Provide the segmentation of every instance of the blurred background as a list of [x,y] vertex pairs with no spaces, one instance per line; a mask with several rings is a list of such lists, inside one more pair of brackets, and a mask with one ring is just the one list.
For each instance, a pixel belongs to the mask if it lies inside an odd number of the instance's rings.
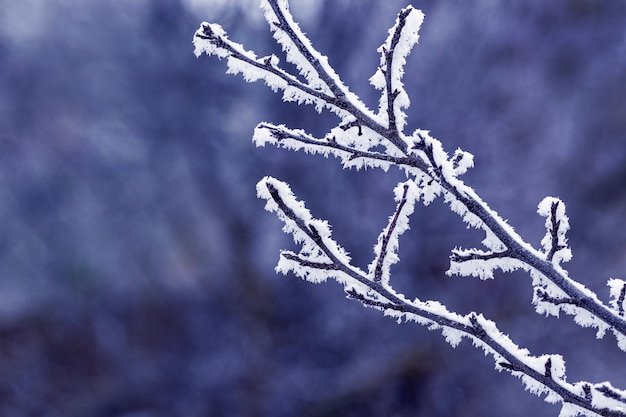
[[[559,409],[524,391],[519,380],[493,370],[493,362],[465,341],[454,350],[436,333],[414,324],[399,324],[348,299],[335,283],[315,285],[273,273],[280,249],[294,247],[278,220],[255,197],[254,184],[266,174],[288,181],[316,216],[330,220],[336,237],[361,267],[370,263],[374,242],[394,207],[392,187],[403,178],[398,172],[343,172],[337,160],[254,146],[250,140],[256,123],[267,120],[323,135],[337,120],[308,108],[283,103],[262,84],[246,84],[239,77],[225,76],[225,61],[192,55],[192,35],[202,20],[220,22],[231,38],[262,55],[278,52],[255,0],[122,0],[103,2],[80,0],[4,0],[0,6],[0,416],[153,417],[178,416],[557,416]],[[607,278],[626,278],[626,3],[621,0],[513,1],[413,1],[426,15],[419,43],[408,61],[405,83],[411,97],[408,132],[418,127],[430,130],[451,154],[458,146],[474,154],[476,165],[464,179],[532,244],[538,245],[545,229],[535,206],[548,194],[565,200],[572,228],[568,236],[575,257],[567,266],[571,275],[608,300]],[[569,317],[544,318],[533,313],[530,279],[525,273],[499,274],[491,281],[445,276],[451,248],[478,245],[482,239],[438,201],[416,210],[410,230],[401,242],[401,262],[393,270],[393,285],[407,296],[442,300],[457,312],[481,311],[534,354],[563,353],[570,380],[609,381],[626,389],[625,354],[617,349],[612,335],[596,342],[593,330],[577,328]],[[406,0],[291,0],[294,16],[342,77],[372,108],[377,105],[376,91],[367,83],[379,60],[377,50]]]

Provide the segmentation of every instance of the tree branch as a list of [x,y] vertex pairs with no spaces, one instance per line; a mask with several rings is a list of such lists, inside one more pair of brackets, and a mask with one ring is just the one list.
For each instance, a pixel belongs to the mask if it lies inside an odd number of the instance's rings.
[[[542,275],[573,299],[581,300],[580,308],[592,314],[607,325],[622,341],[619,346],[626,350],[626,319],[615,313],[598,299],[596,295],[570,278],[559,268],[530,246],[469,187],[453,175],[452,162],[447,161],[451,168],[444,169],[445,161],[436,155],[433,149],[433,144],[441,145],[436,139],[430,138],[428,142],[420,135],[412,140],[415,145],[415,150],[425,154],[426,161],[408,147],[409,138],[403,136],[399,138],[385,126],[379,123],[373,115],[364,112],[360,105],[355,105],[346,100],[347,95],[342,84],[330,73],[317,57],[319,53],[302,40],[303,34],[289,29],[285,12],[278,4],[281,0],[267,0],[279,19],[280,29],[285,31],[303,55],[314,57],[312,65],[324,81],[334,93],[335,97],[329,96],[308,86],[271,64],[272,59],[254,60],[216,31],[208,23],[204,23],[196,34],[196,38],[207,39],[216,50],[196,49],[220,56],[232,57],[257,69],[261,69],[309,96],[313,101],[321,100],[339,112],[344,112],[350,115],[352,121],[370,129],[396,147],[404,155],[390,158],[374,154],[363,154],[361,150],[348,147],[344,149],[331,143],[321,145],[318,141],[315,145],[344,151],[350,153],[350,159],[366,157],[372,160],[387,161],[412,173],[415,168],[437,183],[446,194],[452,205],[456,201],[455,211],[464,217],[469,213],[479,221],[479,226],[493,234],[505,245],[511,256]],[[293,138],[304,143],[303,137]]]
[[385,43],[381,48],[381,66],[370,80],[381,92],[379,114],[374,114],[342,82],[322,54],[315,50],[289,14],[287,0],[263,0],[262,4],[275,37],[306,82],[278,67],[278,59],[273,56],[257,59],[255,54],[230,41],[220,26],[203,23],[194,36],[195,52],[228,58],[229,73],[242,73],[247,81],[264,80],[273,90],[284,90],[283,100],[315,104],[317,109],[328,108],[339,116],[340,122],[324,139],[317,139],[303,131],[261,122],[255,131],[254,139],[258,146],[271,143],[281,147],[334,155],[342,159],[344,167],[376,166],[385,169],[395,165],[409,176],[395,212],[380,236],[369,274],[352,265],[347,254],[331,237],[326,223],[313,218],[284,183],[266,177],[257,186],[259,196],[267,200],[266,208],[277,213],[296,242],[302,246],[300,253],[283,251],[277,270],[284,272],[290,271],[313,282],[333,278],[343,285],[348,296],[397,318],[414,321],[441,330],[445,338],[454,346],[465,336],[494,357],[499,368],[521,378],[528,389],[537,394],[547,393],[546,402],[562,401],[564,406],[603,416],[625,416],[626,393],[606,385],[583,382],[573,385],[566,382],[563,359],[556,355],[534,357],[516,345],[490,321],[475,313],[461,316],[435,301],[410,301],[394,291],[388,282],[389,266],[394,262],[398,236],[406,227],[404,217],[409,215],[414,201],[409,199],[409,189],[415,186],[417,196],[425,205],[441,194],[452,209],[469,225],[483,230],[487,236],[483,242],[488,250],[453,250],[449,272],[491,278],[494,267],[509,271],[520,267],[529,271],[534,283],[536,311],[557,315],[561,310],[574,316],[578,324],[596,326],[599,337],[609,328],[614,334],[621,349],[626,351],[626,320],[624,316],[625,282],[611,279],[612,309],[600,301],[597,295],[569,277],[559,264],[569,259],[565,233],[569,227],[561,200],[548,197],[540,204],[539,213],[546,216],[547,237],[542,241],[543,253],[529,245],[459,177],[472,163],[471,155],[458,149],[451,159],[440,142],[423,129],[409,136],[404,134],[404,115],[401,111],[409,102],[401,82],[406,56],[417,41],[423,14],[410,7],[401,11]]
[[389,50],[383,46],[382,48],[386,63],[386,68],[384,72],[386,88],[387,102],[387,112],[389,124],[388,126],[390,131],[399,136],[400,133],[396,123],[396,112],[394,103],[401,91],[394,89],[393,82],[393,77],[394,69],[393,67],[395,50],[398,45],[402,31],[406,23],[406,19],[411,11],[411,8],[406,8],[399,13],[396,26],[390,44]]
[[383,281],[383,275],[385,275],[385,281],[387,281],[389,273],[388,268],[385,268],[385,261],[390,255],[389,247],[393,237],[394,232],[397,228],[401,213],[406,205],[407,203],[407,197],[409,189],[409,184],[405,183],[402,187],[402,195],[393,216],[391,217],[388,225],[381,235],[380,241],[379,243],[381,248],[376,251],[378,255],[375,260],[374,277],[374,281],[379,282]]
[[[622,401],[626,396],[625,392],[610,388],[597,389],[589,393],[576,387],[589,383],[570,384],[565,381],[565,370],[563,360],[556,355],[537,357],[531,356],[526,349],[521,349],[496,327],[495,323],[475,313],[462,316],[449,310],[436,301],[409,301],[376,278],[371,279],[364,273],[336,255],[334,251],[311,223],[319,220],[300,215],[292,206],[303,207],[294,197],[281,193],[280,182],[271,178],[265,178],[258,185],[259,189],[265,189],[269,192],[262,196],[276,204],[275,208],[284,222],[292,222],[298,230],[305,233],[327,257],[328,262],[312,262],[292,253],[283,252],[281,256],[296,260],[302,267],[339,271],[345,276],[336,280],[343,285],[348,296],[359,301],[364,305],[382,310],[385,314],[409,321],[413,320],[432,329],[440,329],[448,341],[454,346],[459,343],[462,337],[469,337],[478,346],[493,356],[499,367],[522,379],[527,389],[537,394],[548,394],[547,400],[553,402],[559,399],[563,402],[602,416],[626,417],[626,412],[615,410],[606,410],[595,405],[601,399],[594,396],[601,395]],[[295,231],[294,236],[296,241],[300,240]],[[556,367],[553,361],[558,361],[560,366]]]

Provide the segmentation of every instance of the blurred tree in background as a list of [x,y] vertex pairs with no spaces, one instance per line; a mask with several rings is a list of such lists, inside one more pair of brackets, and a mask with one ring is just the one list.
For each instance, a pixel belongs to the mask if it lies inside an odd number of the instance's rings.
[[[200,20],[220,21],[232,39],[263,54],[277,51],[254,0],[224,1],[179,0],[95,2],[75,0],[7,0],[0,7],[0,414],[4,416],[379,416],[499,416],[554,415],[557,409],[521,392],[519,382],[493,372],[489,360],[463,344],[452,351],[436,333],[394,323],[345,299],[336,285],[312,287],[297,280],[273,275],[278,249],[291,245],[254,195],[254,184],[266,173],[289,180],[319,216],[330,219],[356,261],[367,262],[382,224],[394,205],[389,191],[398,177],[374,171],[347,173],[332,161],[271,149],[254,149],[249,138],[260,119],[325,133],[314,110],[287,105],[261,85],[244,85],[237,77],[223,77],[223,66],[193,57],[191,38]],[[558,195],[566,202],[571,220],[572,274],[603,296],[607,277],[625,277],[626,148],[626,4],[619,0],[523,1],[448,1],[412,3],[427,14],[420,43],[409,59],[405,81],[412,98],[410,121],[445,141],[449,150],[459,146],[475,154],[476,166],[465,179],[530,242],[540,241],[544,222],[534,211],[544,195]],[[436,204],[419,209],[400,253],[403,262],[394,270],[397,284],[405,293],[441,299],[462,313],[478,306],[522,344],[539,353],[562,352],[572,378],[585,369],[585,377],[626,387],[622,354],[607,340],[602,359],[594,355],[590,333],[564,320],[537,318],[530,305],[531,291],[515,273],[487,282],[444,277],[451,246],[482,238],[467,232],[456,217]],[[367,81],[379,62],[376,50],[405,0],[292,1],[294,15],[347,83],[364,99],[377,97]]]

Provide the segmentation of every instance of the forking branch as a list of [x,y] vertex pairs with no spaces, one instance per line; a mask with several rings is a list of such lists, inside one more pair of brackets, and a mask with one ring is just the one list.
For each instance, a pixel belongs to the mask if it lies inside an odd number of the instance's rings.
[[465,183],[459,177],[473,165],[473,156],[459,149],[450,157],[444,150],[442,144],[425,130],[418,130],[409,135],[404,133],[406,116],[403,111],[410,103],[402,82],[407,55],[419,39],[419,29],[425,16],[410,6],[400,12],[385,42],[378,50],[381,54],[380,65],[370,81],[381,93],[378,112],[373,112],[343,83],[322,54],[316,51],[290,15],[287,0],[262,0],[262,8],[275,38],[285,52],[287,61],[295,65],[298,75],[282,69],[276,56],[260,57],[227,38],[225,31],[217,24],[202,23],[194,37],[195,55],[205,53],[227,59],[228,73],[241,73],[247,81],[262,80],[275,91],[282,90],[284,100],[313,105],[319,112],[327,108],[340,118],[339,124],[322,138],[316,138],[304,131],[267,123],[258,124],[253,137],[258,147],[270,144],[280,147],[339,157],[346,168],[378,167],[385,170],[394,166],[404,171],[409,179],[396,188],[397,208],[379,237],[368,273],[352,265],[346,251],[332,238],[328,224],[313,217],[285,183],[266,176],[257,186],[259,196],[267,200],[266,209],[275,212],[284,223],[284,229],[302,247],[298,253],[283,251],[276,270],[284,273],[291,272],[311,282],[321,282],[331,277],[342,284],[349,297],[401,320],[411,320],[440,331],[453,347],[466,337],[495,358],[496,368],[520,377],[531,392],[545,395],[546,402],[563,402],[562,415],[626,416],[626,392],[613,388],[610,384],[566,383],[564,360],[558,355],[534,356],[514,343],[489,320],[478,314],[458,315],[436,301],[408,300],[394,291],[390,283],[390,266],[396,262],[399,236],[406,230],[415,202],[430,203],[440,195],[468,225],[485,231],[484,249],[454,249],[448,274],[493,278],[494,270],[524,269],[530,273],[535,296],[533,300],[537,313],[558,316],[561,311],[574,316],[576,322],[584,327],[594,326],[600,338],[609,330],[614,334],[621,349],[626,351],[626,321],[624,317],[624,281],[609,280],[612,300],[607,306],[591,291],[571,278],[561,264],[572,258],[565,235],[569,226],[563,202],[553,197],[546,198],[539,205],[538,213],[546,218],[546,236],[542,241],[543,251],[537,250],[527,243]]

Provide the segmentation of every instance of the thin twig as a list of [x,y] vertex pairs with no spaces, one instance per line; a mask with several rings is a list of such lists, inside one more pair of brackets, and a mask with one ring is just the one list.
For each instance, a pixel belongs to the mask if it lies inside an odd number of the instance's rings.
[[374,280],[380,282],[383,274],[383,265],[385,260],[388,255],[388,245],[392,234],[396,228],[399,216],[407,201],[407,195],[409,186],[406,183],[403,187],[403,194],[399,203],[385,233],[382,238],[381,247],[377,257],[374,275]]
[[400,40],[402,31],[406,24],[406,19],[411,10],[408,8],[399,13],[398,18],[398,24],[391,40],[389,50],[383,47],[383,52],[385,56],[386,68],[383,73],[384,73],[386,85],[387,103],[387,111],[389,123],[388,127],[390,132],[399,137],[400,133],[398,130],[396,122],[396,116],[394,108],[394,103],[400,92],[392,86],[393,80],[393,61],[396,48]]
[[551,250],[547,253],[546,258],[548,261],[552,261],[554,256],[556,252],[567,247],[563,245],[559,245],[559,239],[558,235],[560,226],[560,222],[557,218],[557,211],[559,203],[558,201],[554,201],[551,206],[550,216],[550,220],[551,226],[550,225],[551,243]]

